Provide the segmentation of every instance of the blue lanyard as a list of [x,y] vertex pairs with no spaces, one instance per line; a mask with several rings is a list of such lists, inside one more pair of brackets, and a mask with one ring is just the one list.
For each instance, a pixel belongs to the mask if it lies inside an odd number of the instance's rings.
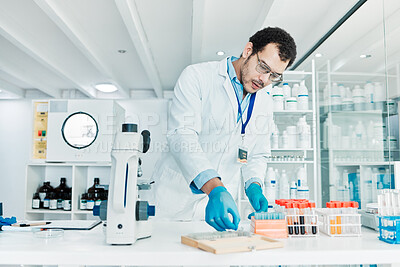
[[242,125],[241,132],[242,135],[245,135],[245,129],[251,117],[253,110],[256,94],[257,93],[253,93],[250,97],[249,105],[248,108],[247,119],[245,123],[243,123],[243,115],[239,99],[237,94],[235,90],[235,93],[238,104],[238,112],[239,112]]

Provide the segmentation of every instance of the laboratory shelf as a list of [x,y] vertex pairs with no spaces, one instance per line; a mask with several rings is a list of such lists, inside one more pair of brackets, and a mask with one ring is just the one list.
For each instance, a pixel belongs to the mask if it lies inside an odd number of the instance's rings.
[[281,151],[312,151],[315,149],[310,148],[306,149],[300,148],[279,148],[277,149],[271,149],[272,152]]
[[362,166],[377,165],[393,165],[393,162],[333,162],[334,165],[339,166],[357,166],[364,165]]
[[[368,151],[378,152],[383,151],[381,152],[386,151],[384,152],[389,151],[400,151],[399,149],[361,149],[352,148],[348,149],[330,149],[334,152],[346,151],[350,151],[354,152],[353,151],[357,152],[357,151],[361,152]],[[329,150],[327,149],[322,149],[325,150]]]
[[111,166],[111,163],[109,162],[105,162],[85,163],[74,163],[56,162],[32,161],[26,165],[31,166],[42,166],[49,167],[56,166],[54,167],[62,166],[66,166],[70,167],[74,166],[81,167],[106,167]]
[[283,110],[279,111],[273,111],[273,114],[276,115],[285,115],[289,114],[294,115],[301,116],[305,114],[311,114],[314,112],[311,110]]
[[[353,76],[366,76],[367,77],[370,79],[372,77],[382,77],[387,78],[385,77],[393,78],[397,78],[397,75],[389,75],[385,73],[374,73],[356,72],[329,72],[329,75],[349,76],[352,76],[351,78],[354,79]],[[319,74],[328,74],[328,72],[324,71],[318,71]]]
[[313,161],[267,161],[268,164],[312,164],[315,162]]
[[72,212],[75,214],[93,214],[93,211],[91,210],[76,210]]
[[50,210],[44,209],[34,210],[30,209],[32,210],[26,210],[26,213],[37,214],[71,214],[71,211],[57,210]]

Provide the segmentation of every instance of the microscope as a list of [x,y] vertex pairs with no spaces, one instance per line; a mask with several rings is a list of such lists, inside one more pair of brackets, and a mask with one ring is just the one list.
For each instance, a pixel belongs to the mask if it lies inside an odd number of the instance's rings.
[[107,212],[106,243],[116,245],[128,245],[133,244],[139,239],[151,236],[151,222],[148,218],[155,215],[155,206],[149,206],[148,202],[139,200],[138,193],[138,171],[140,159],[138,153],[146,153],[150,146],[150,131],[144,130],[139,135],[137,124],[132,124],[126,123],[122,125],[122,131],[117,131],[111,153],[112,162],[108,201],[107,202]]

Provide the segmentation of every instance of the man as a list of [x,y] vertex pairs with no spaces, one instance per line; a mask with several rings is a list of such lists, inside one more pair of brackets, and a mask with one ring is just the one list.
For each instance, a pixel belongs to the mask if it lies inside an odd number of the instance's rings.
[[167,137],[169,150],[157,164],[153,177],[156,181],[155,186],[155,195],[158,216],[178,220],[204,219],[204,210],[206,222],[219,231],[230,229],[237,230],[240,219],[235,200],[237,198],[241,177],[245,183],[245,192],[255,211],[267,211],[268,203],[262,192],[264,175],[267,166],[266,158],[270,153],[270,136],[272,121],[272,100],[264,88],[273,82],[282,82],[282,72],[294,62],[296,55],[296,46],[292,37],[282,29],[269,27],[259,31],[250,38],[239,58],[229,57],[219,62],[209,62],[188,66],[182,73],[174,89],[174,96],[170,110]]

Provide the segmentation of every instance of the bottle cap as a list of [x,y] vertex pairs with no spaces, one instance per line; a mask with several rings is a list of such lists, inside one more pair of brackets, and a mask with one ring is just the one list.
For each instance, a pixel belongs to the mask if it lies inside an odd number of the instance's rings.
[[300,209],[304,209],[308,207],[308,203],[302,202],[304,203],[299,203],[298,206]]
[[354,208],[358,208],[359,206],[358,202],[354,201],[351,202],[351,207]]
[[334,203],[331,202],[327,202],[326,205],[327,208],[334,208]]

